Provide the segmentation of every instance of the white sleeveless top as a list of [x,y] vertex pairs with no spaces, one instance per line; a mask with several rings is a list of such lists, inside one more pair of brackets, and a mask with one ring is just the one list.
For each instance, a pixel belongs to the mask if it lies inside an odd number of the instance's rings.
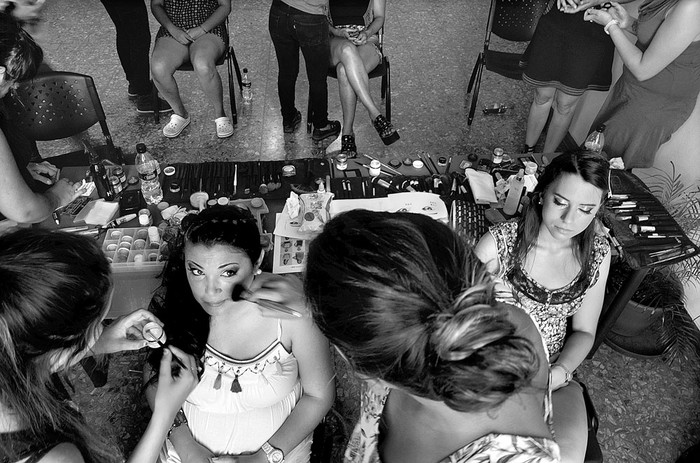
[[[217,455],[233,455],[256,452],[279,428],[291,413],[302,393],[297,361],[293,354],[287,351],[281,341],[281,322],[278,322],[277,339],[252,359],[238,360],[220,352],[207,343],[203,361],[204,369],[199,383],[187,399],[182,408],[187,418],[189,427],[195,440]],[[308,461],[311,440],[310,436],[285,457],[285,461],[293,461],[299,452],[307,455],[296,461]],[[180,459],[170,442],[166,440],[167,461],[177,463]]]

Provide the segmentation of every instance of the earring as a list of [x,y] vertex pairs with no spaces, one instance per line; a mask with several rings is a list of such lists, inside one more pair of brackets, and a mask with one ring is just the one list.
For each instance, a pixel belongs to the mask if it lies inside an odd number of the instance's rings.
[[258,269],[254,272],[254,276],[255,274],[256,276],[261,274],[262,272],[262,270]]

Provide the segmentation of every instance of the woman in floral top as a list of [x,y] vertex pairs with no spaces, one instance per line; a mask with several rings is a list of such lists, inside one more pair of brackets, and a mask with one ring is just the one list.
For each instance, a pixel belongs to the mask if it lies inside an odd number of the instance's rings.
[[358,375],[366,380],[361,416],[347,450],[345,461],[361,463],[415,463],[508,461],[512,463],[547,463],[559,461],[559,451],[548,422],[549,413],[548,364],[544,347],[535,324],[525,312],[494,300],[494,280],[464,242],[449,227],[423,215],[352,210],[332,219],[309,247],[305,287],[318,326]]
[[[519,220],[494,225],[478,244],[475,251],[492,272],[502,278],[513,292],[503,299],[523,308],[535,321],[546,343],[551,367],[555,432],[562,451],[562,461],[583,461],[586,447],[587,424],[585,406],[580,386],[572,381],[572,373],[585,358],[593,344],[610,264],[610,246],[599,232],[598,214],[608,193],[608,161],[601,156],[584,151],[577,150],[559,155],[545,169],[535,190],[533,199]],[[572,321],[572,332],[566,336],[568,318]]]

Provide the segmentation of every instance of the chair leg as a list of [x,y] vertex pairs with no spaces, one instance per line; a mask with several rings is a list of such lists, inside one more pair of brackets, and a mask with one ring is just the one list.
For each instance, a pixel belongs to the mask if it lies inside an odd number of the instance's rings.
[[228,82],[228,86],[230,102],[231,116],[231,120],[234,125],[238,124],[237,123],[237,109],[234,86],[233,77],[233,69],[232,60],[236,60],[233,54],[233,48],[229,47],[228,59],[227,60]]
[[477,59],[470,77],[469,83],[467,89],[467,95],[469,95],[472,91],[477,73],[477,71],[481,65],[482,63],[483,57],[483,53],[479,53]]
[[383,84],[385,79],[386,84],[384,89],[386,105],[386,116],[388,121],[391,122],[391,80],[390,65],[388,60],[386,60],[386,72],[383,78]]
[[159,108],[158,95],[158,91],[155,85],[156,84],[152,84],[152,97],[154,112],[153,111],[154,119],[155,123],[158,124],[160,123],[160,114],[158,110]]
[[468,117],[468,127],[472,124],[475,113],[480,89],[480,86],[484,65],[480,55],[480,59],[477,60],[477,65],[475,68],[476,75],[473,74],[470,80],[470,90],[473,85],[473,92],[471,98],[471,103],[469,112]]
[[239,86],[239,90],[242,95],[242,76],[238,61],[233,47],[231,45],[229,48],[230,57],[233,61],[233,65],[235,69],[238,82]]

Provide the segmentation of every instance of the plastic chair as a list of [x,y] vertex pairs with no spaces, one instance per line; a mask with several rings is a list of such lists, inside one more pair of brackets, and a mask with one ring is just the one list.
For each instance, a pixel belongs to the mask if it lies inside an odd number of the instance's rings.
[[521,80],[525,65],[522,54],[497,51],[489,49],[492,33],[505,40],[516,42],[529,42],[534,34],[539,19],[547,9],[550,0],[491,0],[483,49],[478,56],[469,81],[467,92],[467,100],[474,89],[468,116],[468,125],[472,124],[478,99],[481,81],[484,68],[508,78]]
[[49,72],[24,83],[16,90],[16,97],[9,99],[8,111],[13,121],[21,130],[23,135],[32,142],[35,158],[40,158],[35,141],[47,141],[70,137],[79,134],[99,122],[106,144],[108,157],[122,161],[122,152],[115,147],[106,122],[106,116],[92,77],[86,75],[68,72]]
[[[216,60],[216,67],[226,64],[228,73],[228,86],[230,103],[231,117],[232,124],[237,124],[237,113],[235,93],[234,88],[233,73],[234,67],[236,74],[240,91],[242,94],[242,76],[236,56],[233,48],[230,44],[229,39],[229,46],[225,49],[223,54]],[[160,123],[160,115],[157,109],[159,107],[158,98],[158,92],[154,84],[153,89],[153,95],[154,119],[156,123]],[[191,63],[187,62],[180,66],[176,71],[183,71],[192,72],[194,69]],[[230,39],[228,18],[225,25],[227,35]]]
[[[382,59],[378,65],[371,71],[368,74],[369,79],[377,78],[381,77],[381,88],[380,92],[381,97],[385,102],[386,118],[391,123],[391,86],[390,63],[388,58],[384,52],[384,28],[382,27],[378,33],[379,42],[378,43],[379,49],[382,55]],[[307,133],[310,133],[312,129],[312,116],[311,102],[309,99],[307,111]],[[328,72],[328,76],[337,79],[337,71],[335,67],[329,67]]]

